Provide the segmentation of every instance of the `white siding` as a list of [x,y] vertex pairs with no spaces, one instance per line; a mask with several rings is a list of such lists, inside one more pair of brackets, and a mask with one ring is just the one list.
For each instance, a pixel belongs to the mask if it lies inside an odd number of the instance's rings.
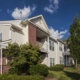
[[11,33],[12,43],[18,43],[19,45],[28,43],[28,26],[25,27],[24,26],[22,31],[21,31],[14,28],[11,29]]
[[2,41],[3,41],[11,39],[10,34],[10,29],[11,25],[6,25],[0,24],[0,33],[2,33]]
[[47,32],[47,29],[44,24],[41,18],[38,18],[34,20],[31,20],[32,22],[38,25],[38,27]]
[[61,42],[56,41],[58,42],[53,41],[54,43],[54,51],[53,51],[49,49],[49,44],[48,47],[48,54],[44,55],[45,59],[43,60],[42,64],[47,64],[45,65],[50,66],[50,58],[54,58],[54,65],[59,64],[60,64],[60,57],[62,57],[63,59],[63,63],[64,61],[64,55],[63,57],[64,48],[64,44],[62,44],[62,51],[59,50],[59,43]]

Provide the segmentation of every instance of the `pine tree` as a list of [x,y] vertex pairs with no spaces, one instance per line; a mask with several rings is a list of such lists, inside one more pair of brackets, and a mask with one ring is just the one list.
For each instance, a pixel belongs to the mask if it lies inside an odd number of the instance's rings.
[[69,29],[70,35],[67,42],[68,42],[68,46],[70,50],[71,56],[75,61],[76,67],[77,69],[77,61],[79,64],[80,60],[80,24],[78,19],[76,15],[75,17],[72,24],[70,26],[70,31]]

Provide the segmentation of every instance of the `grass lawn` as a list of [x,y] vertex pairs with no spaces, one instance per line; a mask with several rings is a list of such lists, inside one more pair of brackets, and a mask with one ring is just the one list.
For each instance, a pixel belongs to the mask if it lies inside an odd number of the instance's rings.
[[50,71],[48,77],[56,77],[56,78],[52,80],[80,80],[80,65],[79,65],[77,70],[76,70],[73,68],[69,67],[64,69],[64,71]]

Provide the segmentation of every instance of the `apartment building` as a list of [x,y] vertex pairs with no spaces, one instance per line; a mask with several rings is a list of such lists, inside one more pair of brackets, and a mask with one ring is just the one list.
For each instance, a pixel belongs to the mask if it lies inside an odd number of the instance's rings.
[[[26,20],[25,21],[19,20],[4,21],[0,21],[0,41],[2,41],[1,44],[1,48],[5,48],[8,44],[9,43],[18,43],[19,45],[29,43],[27,44],[31,44],[33,46],[38,46],[40,47],[40,51],[42,55],[42,64],[46,64],[48,66],[52,66],[58,64],[64,64],[64,57],[65,59],[64,55],[65,51],[64,53],[64,42],[62,40],[56,39],[52,37],[51,36],[47,25],[42,15],[38,15],[40,16],[33,17]],[[8,70],[8,66],[7,68],[5,67],[4,66],[6,66],[7,62],[7,59],[5,58],[3,58],[3,66],[4,64],[3,68],[3,72],[5,72]]]

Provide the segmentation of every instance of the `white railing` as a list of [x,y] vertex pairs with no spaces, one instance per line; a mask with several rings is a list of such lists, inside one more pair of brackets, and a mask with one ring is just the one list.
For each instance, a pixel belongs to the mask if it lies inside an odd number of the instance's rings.
[[46,52],[47,54],[48,50],[48,44],[45,40],[45,42],[41,42],[37,41],[37,46],[39,46],[41,51]]

